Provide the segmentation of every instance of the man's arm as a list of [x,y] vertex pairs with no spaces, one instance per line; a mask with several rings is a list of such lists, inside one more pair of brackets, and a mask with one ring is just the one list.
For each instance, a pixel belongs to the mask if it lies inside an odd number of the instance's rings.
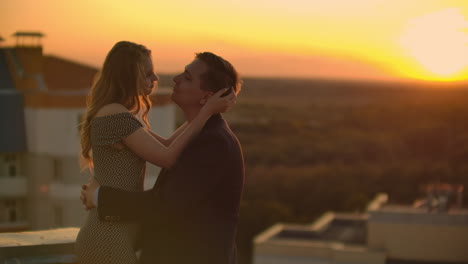
[[125,191],[105,186],[100,186],[95,177],[90,177],[88,184],[82,185],[80,198],[87,211],[97,206],[98,213],[100,220],[107,221],[134,221],[151,212],[152,208],[155,204],[154,202],[155,198],[152,190],[141,192],[133,192]]
[[141,219],[152,211],[156,201],[154,194],[152,190],[141,192],[131,192],[113,188],[106,186],[100,186],[98,194],[98,201],[97,207],[99,219],[103,221],[135,221]]

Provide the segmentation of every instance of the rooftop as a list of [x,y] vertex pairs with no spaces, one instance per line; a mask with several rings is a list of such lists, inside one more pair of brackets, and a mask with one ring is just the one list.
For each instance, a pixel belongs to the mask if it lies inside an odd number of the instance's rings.
[[355,244],[360,244],[364,245],[366,242],[366,223],[367,219],[364,217],[360,217],[353,215],[339,214],[341,215],[335,215],[323,228],[319,229],[312,228],[305,226],[302,227],[298,226],[291,226],[285,225],[283,229],[271,239],[287,239],[308,240],[312,240],[332,242],[337,242]]
[[49,91],[56,91],[61,90],[74,91],[85,90],[87,94],[89,88],[92,84],[94,77],[98,71],[97,68],[79,63],[52,55],[45,55],[43,63],[44,79]]
[[46,36],[42,33],[37,31],[18,31],[11,35],[18,37],[21,36],[40,37],[42,37]]
[[[52,55],[43,55],[41,47],[17,47],[11,48],[2,47],[0,50],[0,90],[25,91],[23,94],[25,107],[38,108],[84,108],[87,95],[95,77],[99,70],[94,67]],[[164,106],[172,103],[171,98],[172,89],[160,87],[150,96],[153,106]]]

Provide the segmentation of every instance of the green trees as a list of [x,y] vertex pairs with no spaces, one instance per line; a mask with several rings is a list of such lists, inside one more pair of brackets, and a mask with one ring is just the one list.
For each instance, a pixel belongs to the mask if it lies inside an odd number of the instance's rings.
[[[326,211],[363,211],[367,203],[379,192],[387,192],[392,202],[410,204],[415,199],[424,195],[419,188],[422,184],[437,182],[458,183],[468,186],[468,90],[454,89],[441,90],[431,89],[354,88],[346,89],[339,86],[327,89],[287,89],[287,97],[282,97],[282,91],[255,86],[245,88],[237,106],[226,116],[243,145],[246,163],[246,185],[241,210],[241,222],[238,236],[242,263],[250,263],[252,237],[273,224],[279,222],[309,223]],[[464,204],[468,204],[468,192],[464,193]],[[259,89],[252,92],[248,89]]]

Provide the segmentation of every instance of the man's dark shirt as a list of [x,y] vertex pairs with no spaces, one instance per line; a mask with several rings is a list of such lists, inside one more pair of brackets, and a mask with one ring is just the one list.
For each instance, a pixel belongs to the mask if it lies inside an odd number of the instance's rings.
[[145,192],[127,192],[103,186],[99,190],[98,208],[100,219],[105,221],[110,219],[114,221],[141,221],[143,225],[142,248],[141,262],[145,264],[154,263],[177,264],[175,263],[231,264],[236,263],[236,247],[235,240],[239,215],[239,207],[244,181],[244,162],[241,148],[237,139],[220,115],[216,115],[210,118],[200,133],[185,149],[175,165],[170,169],[163,169],[153,189]]

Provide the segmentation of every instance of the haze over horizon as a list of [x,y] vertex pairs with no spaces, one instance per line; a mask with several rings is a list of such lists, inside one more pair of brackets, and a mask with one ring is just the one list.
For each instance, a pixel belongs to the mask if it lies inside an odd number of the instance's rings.
[[46,35],[42,41],[45,53],[100,67],[106,54],[116,41],[127,40],[143,44],[152,50],[156,73],[173,73],[181,71],[193,57],[195,52],[212,51],[231,61],[243,76],[257,77],[316,78],[397,80],[402,79],[450,81],[468,80],[468,0],[330,0],[326,1],[314,0],[248,0],[231,1],[201,0],[196,2],[177,0],[161,2],[146,0],[135,2],[129,0],[115,1],[104,0],[98,1],[86,0],[72,3],[56,0],[33,1],[29,0],[6,0],[0,13],[0,36],[5,39],[1,46],[14,45],[13,33],[17,31],[40,31]]

